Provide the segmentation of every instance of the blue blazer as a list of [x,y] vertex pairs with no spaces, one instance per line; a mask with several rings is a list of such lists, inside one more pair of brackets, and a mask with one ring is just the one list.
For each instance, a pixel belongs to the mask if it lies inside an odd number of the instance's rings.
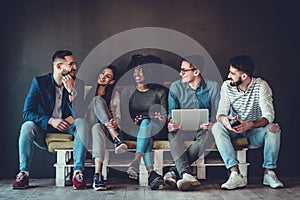
[[[53,127],[47,124],[52,114],[55,104],[55,82],[53,76],[53,72],[48,74],[43,76],[35,77],[33,78],[30,89],[26,97],[23,113],[23,119],[26,121],[33,121],[43,129],[46,130]],[[71,103],[68,96],[68,92],[64,87],[62,98],[62,120],[71,115],[74,116]]]

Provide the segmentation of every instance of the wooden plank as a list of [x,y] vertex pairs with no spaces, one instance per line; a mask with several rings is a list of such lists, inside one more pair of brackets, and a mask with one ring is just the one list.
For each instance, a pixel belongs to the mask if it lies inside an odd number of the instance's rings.
[[55,181],[54,179],[30,179],[30,188],[25,190],[12,190],[11,185],[14,180],[10,179],[1,180],[0,189],[0,199],[37,199],[41,200],[56,199],[108,199],[112,200],[121,199],[125,200],[140,199],[162,199],[160,200],[169,199],[183,199],[187,200],[202,199],[226,200],[231,199],[247,200],[250,199],[264,199],[281,200],[285,199],[294,200],[298,200],[300,196],[300,177],[279,177],[287,187],[280,189],[273,189],[262,185],[262,177],[250,177],[249,183],[246,188],[233,190],[234,191],[221,190],[219,186],[227,180],[213,179],[202,181],[199,191],[183,192],[176,190],[152,190],[148,187],[141,187],[135,182],[126,178],[121,178],[110,178],[107,182],[108,191],[94,191],[91,186],[92,182],[87,182],[88,186],[88,190],[73,191],[72,186],[62,187],[57,187],[54,185]]

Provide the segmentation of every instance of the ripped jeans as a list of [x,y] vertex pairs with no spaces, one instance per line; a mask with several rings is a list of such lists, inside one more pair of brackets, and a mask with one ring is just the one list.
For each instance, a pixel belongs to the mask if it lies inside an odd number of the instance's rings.
[[266,126],[252,129],[242,133],[238,134],[234,133],[236,132],[229,131],[222,123],[218,122],[213,125],[212,129],[212,133],[215,139],[216,144],[219,151],[227,169],[228,169],[239,164],[237,158],[236,153],[231,141],[232,138],[247,137],[249,142],[249,148],[257,148],[264,145],[264,152],[263,150],[264,160],[262,166],[264,168],[270,169],[274,169],[278,166],[276,165],[280,146],[280,141],[281,131],[277,132],[271,132],[270,127],[279,125],[271,123]]
[[[43,130],[41,127],[32,121],[27,121],[22,124],[19,139],[19,167],[20,171],[30,171],[30,164],[32,159],[34,146],[35,145],[43,150],[47,150],[47,145],[45,141],[45,138],[48,131]],[[89,129],[88,124],[85,119],[81,118],[77,118],[72,126],[64,132],[70,134],[74,136],[73,156],[74,162],[74,170],[79,170],[84,171],[85,156],[87,151],[86,146],[88,143],[89,133]]]

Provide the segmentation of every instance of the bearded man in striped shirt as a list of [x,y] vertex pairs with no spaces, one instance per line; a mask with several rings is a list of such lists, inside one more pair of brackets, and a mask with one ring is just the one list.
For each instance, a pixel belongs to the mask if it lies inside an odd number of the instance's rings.
[[273,123],[275,115],[272,96],[272,91],[267,82],[260,78],[253,77],[254,65],[252,58],[246,55],[240,55],[230,59],[229,64],[229,70],[228,79],[223,84],[221,88],[221,96],[216,117],[218,122],[214,124],[212,131],[218,149],[227,169],[231,172],[228,181],[221,185],[221,189],[233,189],[246,186],[248,179],[241,174],[238,167],[238,162],[234,148],[231,142],[231,138],[243,137],[247,137],[249,142],[249,148],[257,148],[264,145],[264,159],[263,163],[264,173],[263,184],[274,188],[283,187],[282,183],[277,177],[274,170],[277,166],[276,164],[280,145],[280,139],[281,131],[278,124]]

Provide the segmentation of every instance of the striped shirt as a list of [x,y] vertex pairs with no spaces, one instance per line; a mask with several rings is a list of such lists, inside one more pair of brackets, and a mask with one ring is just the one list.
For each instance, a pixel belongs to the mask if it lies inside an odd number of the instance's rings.
[[267,82],[259,78],[252,78],[252,80],[248,87],[246,91],[241,91],[235,86],[230,86],[230,79],[224,82],[221,88],[221,98],[219,104],[217,115],[217,120],[219,115],[238,116],[242,119],[248,121],[254,121],[259,119],[263,117],[267,119],[269,123],[273,122],[275,115],[274,111],[272,95],[272,91]]

